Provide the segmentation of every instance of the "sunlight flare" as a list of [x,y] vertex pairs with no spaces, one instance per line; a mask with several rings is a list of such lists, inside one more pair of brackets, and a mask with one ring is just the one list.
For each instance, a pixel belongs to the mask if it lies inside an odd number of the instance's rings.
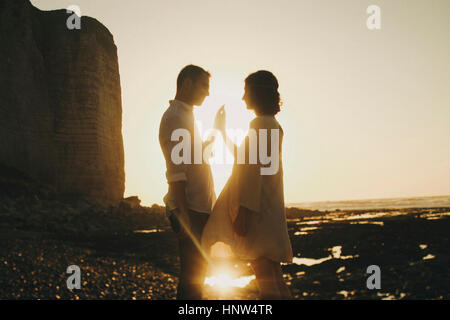
[[237,278],[232,278],[229,273],[224,272],[217,275],[209,277],[206,278],[204,283],[212,287],[215,287],[219,289],[228,289],[233,287],[242,288],[246,287],[251,281],[255,279],[255,275],[248,276],[244,276]]
[[[242,100],[244,84],[243,79],[237,74],[222,74],[218,73],[211,79],[210,88],[210,94],[205,100],[202,106],[194,109],[194,113],[197,126],[204,141],[208,139],[213,128],[216,113],[222,105],[225,105],[227,133],[232,141],[238,145],[243,141],[248,130],[249,123],[254,117],[253,112],[247,110],[245,104]],[[216,136],[213,148],[213,156],[210,161],[215,187],[216,195],[219,195],[230,175],[232,171],[233,157],[227,149],[225,144],[220,134]]]

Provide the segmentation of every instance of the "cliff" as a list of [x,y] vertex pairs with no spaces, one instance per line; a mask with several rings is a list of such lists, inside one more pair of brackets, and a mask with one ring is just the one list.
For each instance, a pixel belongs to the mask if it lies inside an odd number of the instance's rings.
[[125,176],[123,142],[121,130],[122,120],[121,92],[117,50],[111,33],[97,20],[82,16],[80,30],[69,30],[66,25],[69,15],[66,10],[42,11],[34,7],[26,0],[0,0],[0,165],[12,167],[43,183],[53,186],[58,193],[85,196],[114,201],[123,198]]

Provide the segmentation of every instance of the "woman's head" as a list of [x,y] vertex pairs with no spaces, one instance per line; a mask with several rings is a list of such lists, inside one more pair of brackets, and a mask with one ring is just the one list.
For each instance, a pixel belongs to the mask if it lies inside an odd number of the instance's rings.
[[280,110],[281,103],[280,99],[280,95],[278,91],[278,82],[275,76],[270,71],[261,70],[249,75],[245,80],[245,89],[244,95],[242,98],[247,105],[247,109],[253,109],[257,115],[276,115]]

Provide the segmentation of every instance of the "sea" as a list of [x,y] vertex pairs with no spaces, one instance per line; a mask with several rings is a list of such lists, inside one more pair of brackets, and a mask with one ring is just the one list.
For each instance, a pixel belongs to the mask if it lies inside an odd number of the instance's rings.
[[338,209],[343,210],[379,209],[422,208],[450,207],[450,195],[445,196],[414,197],[402,198],[371,199],[359,200],[329,201],[311,202],[289,203],[288,202],[287,207],[295,207],[303,209],[329,211]]

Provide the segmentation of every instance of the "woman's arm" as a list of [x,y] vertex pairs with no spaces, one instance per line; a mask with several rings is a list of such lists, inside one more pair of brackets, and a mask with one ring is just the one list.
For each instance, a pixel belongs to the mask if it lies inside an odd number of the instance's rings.
[[234,159],[236,159],[237,155],[237,151],[238,147],[233,142],[227,135],[224,129],[222,132],[221,130],[222,137],[230,153],[233,155]]
[[226,113],[224,108],[225,104],[217,111],[214,123],[214,128],[218,130],[221,134],[224,141],[228,149],[235,159],[236,159],[237,153],[237,147],[229,137],[227,136],[226,131]]
[[233,228],[234,232],[240,236],[244,236],[248,233],[250,224],[250,216],[256,213],[247,208],[243,206],[241,206],[240,205],[238,214],[234,222],[233,223]]

